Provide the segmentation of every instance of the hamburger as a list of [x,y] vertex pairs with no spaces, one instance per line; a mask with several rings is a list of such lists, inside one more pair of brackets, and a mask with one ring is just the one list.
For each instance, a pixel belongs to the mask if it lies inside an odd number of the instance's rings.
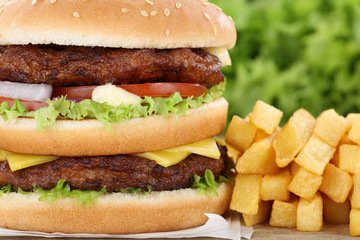
[[208,218],[203,213],[223,214],[227,210],[231,196],[232,185],[220,180],[226,169],[226,148],[216,143],[213,137],[225,129],[228,104],[221,96],[224,86],[224,78],[220,68],[229,63],[227,50],[235,45],[236,33],[233,22],[216,6],[205,1],[183,0],[79,0],[5,1],[0,1],[0,173],[0,226],[13,229],[49,232],[78,233],[100,233],[117,234],[168,231],[188,228],[204,224]]

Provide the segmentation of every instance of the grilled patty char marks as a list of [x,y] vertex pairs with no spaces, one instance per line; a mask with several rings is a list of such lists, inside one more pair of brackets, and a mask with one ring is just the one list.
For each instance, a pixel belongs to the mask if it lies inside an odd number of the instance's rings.
[[47,83],[57,87],[96,85],[102,85],[107,83],[118,84],[132,84],[152,82],[171,82],[198,83],[207,87],[210,87],[223,81],[224,77],[221,71],[221,64],[218,58],[200,49],[191,49],[187,48],[181,49],[131,49],[91,47],[63,46],[53,45],[11,45],[7,46],[0,46],[0,80],[5,81],[28,83]]
[[13,172],[10,169],[7,161],[0,164],[0,186],[11,184],[13,186],[29,192],[33,188],[34,184],[45,189],[50,189],[55,187],[60,179],[65,179],[71,189],[88,190],[101,190],[105,185],[107,191],[111,192],[129,187],[140,188],[146,190],[150,187],[155,191],[178,189],[192,187],[194,173],[202,177],[206,169],[211,170],[216,178],[225,170],[226,147],[219,146],[221,153],[220,159],[215,159],[193,154],[189,155],[186,159],[175,165],[168,167],[163,167],[159,165],[154,161],[130,155],[101,156],[95,157],[63,157],[55,161],[31,167]]

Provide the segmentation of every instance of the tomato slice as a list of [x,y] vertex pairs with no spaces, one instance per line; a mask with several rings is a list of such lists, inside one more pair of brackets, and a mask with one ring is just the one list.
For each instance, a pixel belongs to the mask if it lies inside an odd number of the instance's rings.
[[[190,83],[146,83],[142,84],[117,85],[125,90],[141,97],[149,96],[152,97],[169,97],[176,92],[179,92],[182,97],[188,97],[192,96],[197,97],[207,93],[207,88],[198,84]],[[58,97],[67,95],[68,98],[72,98],[91,99],[92,95],[92,92],[96,86],[80,86],[76,87],[59,87],[53,89],[52,97]]]
[[[47,107],[49,105],[45,102],[41,101],[34,101],[24,100],[20,100],[20,101],[28,111],[34,111],[38,109],[43,107]],[[11,106],[13,106],[14,102],[14,99],[10,98],[1,97],[0,95],[0,104],[6,101]]]
[[[117,85],[127,91],[142,97],[148,96],[153,97],[168,97],[175,93],[175,92],[179,92],[182,97],[188,97],[192,96],[197,97],[207,93],[207,88],[198,84],[188,83],[146,83],[142,84]],[[80,86],[78,87],[63,87],[53,88],[52,98],[54,98],[67,95],[67,99],[92,99],[92,92],[96,86]],[[28,111],[34,111],[40,108],[48,106],[47,102],[38,101],[20,100],[21,102]],[[14,103],[14,99],[0,96],[0,104],[6,101],[11,107]]]

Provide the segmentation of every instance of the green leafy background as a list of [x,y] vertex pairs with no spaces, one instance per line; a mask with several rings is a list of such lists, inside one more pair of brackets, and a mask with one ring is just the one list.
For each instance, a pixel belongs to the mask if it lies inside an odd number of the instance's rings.
[[230,51],[233,63],[233,67],[226,67],[224,71],[227,78],[227,89],[224,96],[230,101],[229,115],[237,114],[243,117],[250,112],[256,101],[260,99],[281,109],[284,113],[283,122],[287,120],[295,110],[301,107],[306,109],[316,116],[323,110],[333,108],[340,114],[344,115],[349,112],[359,112],[360,108],[360,0],[210,0],[222,8],[225,12],[233,17],[237,29],[238,39],[235,48]]

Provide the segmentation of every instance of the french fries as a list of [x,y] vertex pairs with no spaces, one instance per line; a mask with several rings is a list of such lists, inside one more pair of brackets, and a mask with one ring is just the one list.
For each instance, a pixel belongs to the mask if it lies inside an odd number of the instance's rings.
[[271,206],[271,202],[269,201],[261,201],[260,200],[257,214],[253,215],[248,215],[250,214],[243,213],[243,217],[245,225],[247,226],[251,226],[267,221],[269,214]]
[[232,142],[236,139],[247,139],[246,141],[240,140],[235,141],[238,145],[230,144],[243,154],[239,158],[236,165],[237,174],[231,207],[243,214],[244,221],[248,227],[267,220],[270,212],[270,225],[276,227],[296,228],[300,231],[320,231],[324,221],[331,223],[349,223],[351,236],[360,236],[360,114],[348,114],[345,118],[339,115],[332,109],[325,111],[316,119],[304,109],[297,110],[282,129],[278,126],[282,115],[281,111],[259,100],[245,120],[234,117],[226,134],[226,140]]
[[323,177],[312,173],[304,168],[300,168],[297,172],[288,186],[288,190],[292,192],[298,196],[308,200],[312,199],[316,193],[322,182]]
[[322,140],[314,133],[310,138],[305,146],[301,151],[297,157],[295,158],[295,162],[309,171],[314,173],[318,175],[322,175],[326,165],[331,159],[337,148],[332,147],[328,144]]
[[272,145],[272,141],[273,137],[271,136],[260,141],[253,143],[244,153],[238,160],[236,165],[236,169],[238,173],[253,174],[274,174],[280,170],[275,161],[275,152]]
[[288,189],[287,188],[288,185],[291,180],[291,177],[290,170],[286,168],[281,170],[281,171],[274,175],[266,175],[262,178],[260,192],[260,199],[266,201],[273,200],[277,200],[288,201],[290,197],[290,194]]
[[241,174],[237,174],[235,180],[235,184],[233,192],[232,199],[230,206],[230,209],[243,213],[250,215],[254,215],[258,213],[259,204],[260,200],[260,188],[262,177],[261,175]]
[[325,169],[323,177],[323,180],[320,186],[319,190],[328,196],[329,198],[338,203],[344,203],[346,200],[349,194],[353,184],[353,180],[349,173],[339,168],[332,164],[328,164]]
[[300,198],[297,210],[297,230],[302,231],[320,231],[323,225],[323,201],[320,193],[317,193],[311,200],[307,200],[302,198]]
[[277,227],[294,228],[298,225],[296,224],[297,216],[298,198],[295,199],[289,202],[279,201],[281,200],[275,200],[273,203],[271,215],[269,223],[271,227],[272,226]]
[[257,101],[254,107],[251,115],[249,120],[251,124],[267,133],[267,134],[271,134],[275,131],[279,124],[283,114],[281,111],[261,101]]
[[348,123],[344,117],[340,116],[336,113],[334,109],[330,109],[330,110],[325,111],[318,117],[314,131],[314,133],[331,146],[336,147],[348,128]]
[[[282,130],[276,137],[273,144],[276,154],[276,162],[279,167],[284,167],[288,165],[295,157],[303,147],[308,140],[315,126],[316,121],[314,117],[304,109],[300,109],[294,113]],[[290,138],[293,141],[289,141]]]
[[[240,152],[244,152],[247,148],[249,148],[255,137],[257,128],[238,116],[234,116],[228,128],[228,130],[225,135],[225,138],[226,142],[238,149]],[[238,134],[240,132],[243,134]]]

